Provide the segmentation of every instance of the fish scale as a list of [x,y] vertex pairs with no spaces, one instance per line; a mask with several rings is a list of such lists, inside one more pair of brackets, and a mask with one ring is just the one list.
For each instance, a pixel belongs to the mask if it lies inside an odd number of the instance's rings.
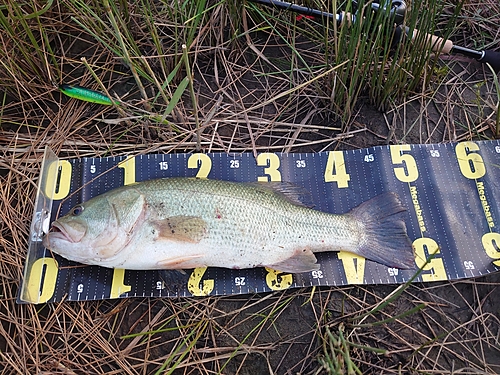
[[[259,251],[257,240],[269,244],[274,244],[278,248],[290,242],[290,237],[311,242],[323,237],[349,237],[346,229],[343,234],[339,225],[327,226],[332,219],[330,215],[293,205],[284,198],[272,192],[267,192],[256,189],[251,185],[247,186],[239,184],[205,180],[199,180],[196,185],[198,190],[184,189],[185,179],[175,181],[169,181],[180,185],[172,184],[170,191],[172,204],[167,211],[159,213],[163,218],[172,215],[185,215],[200,216],[208,223],[213,234],[210,238],[215,246],[228,246],[249,252],[254,251]],[[143,192],[153,199],[163,199],[158,192],[163,191],[162,183],[168,180],[158,180],[153,182],[151,191],[146,193],[147,189]],[[223,217],[227,217],[224,223],[209,214],[218,210],[224,212]],[[178,201],[190,200],[190,204],[183,210],[174,204]],[[244,205],[239,205],[232,201],[244,202]],[[336,219],[340,221],[341,217],[337,215]],[[272,250],[265,247],[261,250]]]

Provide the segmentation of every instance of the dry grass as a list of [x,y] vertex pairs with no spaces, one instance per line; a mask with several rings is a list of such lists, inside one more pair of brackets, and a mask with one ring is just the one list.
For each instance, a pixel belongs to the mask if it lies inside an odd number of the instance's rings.
[[[0,274],[0,374],[150,374],[159,373],[198,374],[326,374],[318,359],[331,354],[331,337],[338,339],[341,325],[349,358],[363,373],[492,374],[500,372],[499,275],[476,280],[412,286],[375,316],[358,318],[388,298],[394,288],[386,286],[306,289],[264,295],[190,299],[137,299],[42,305],[16,305],[15,300],[23,265],[43,148],[48,145],[61,157],[120,155],[127,153],[191,152],[198,147],[205,151],[273,151],[300,152],[351,148],[398,142],[428,143],[490,138],[495,130],[498,98],[491,74],[463,57],[447,57],[440,66],[426,71],[430,85],[408,93],[404,100],[392,103],[387,113],[381,114],[368,105],[367,93],[360,91],[360,100],[342,124],[338,104],[325,89],[325,80],[335,74],[336,65],[325,69],[324,54],[314,38],[317,26],[297,25],[290,15],[268,10],[268,21],[238,2],[215,3],[193,29],[193,14],[183,13],[178,25],[166,16],[145,15],[140,6],[130,2],[129,14],[119,7],[109,10],[124,21],[117,26],[130,50],[128,63],[117,38],[110,38],[111,46],[96,42],[97,31],[75,1],[56,3],[37,18],[27,4],[16,8],[9,0],[0,12],[11,16],[0,33]],[[465,2],[454,37],[458,46],[499,49],[500,9],[497,0]],[[100,89],[100,83],[124,103],[122,110],[65,99],[51,84],[63,80]],[[168,77],[183,55],[180,40],[188,45],[197,113],[193,113],[193,100],[187,88],[173,112],[164,114],[186,72],[182,63],[176,76]],[[380,325],[375,323],[410,310],[423,302],[425,308],[409,316]],[[98,2],[88,1],[105,20],[108,11]],[[387,350],[383,356],[358,345]],[[443,12],[443,25],[453,6],[448,4]],[[33,2],[34,9],[42,9],[44,2]]]

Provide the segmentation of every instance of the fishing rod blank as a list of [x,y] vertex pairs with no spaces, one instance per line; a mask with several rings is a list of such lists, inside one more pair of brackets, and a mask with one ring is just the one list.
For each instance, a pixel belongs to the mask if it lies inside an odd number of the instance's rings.
[[334,14],[303,6],[287,2],[282,1],[270,0],[250,0],[251,2],[273,7],[278,9],[291,11],[302,15],[325,19],[335,20],[340,23],[342,20],[342,16],[338,14]]
[[[489,64],[495,72],[500,73],[500,52],[489,50],[485,50],[479,51],[455,45],[451,40],[447,40],[433,35],[427,34],[427,40],[430,42],[431,48],[435,52],[459,54],[472,58],[484,64]],[[252,2],[277,8],[283,10],[289,10],[300,14],[317,18],[335,20],[338,24],[342,24],[346,19],[351,22],[354,22],[356,16],[348,13],[334,14],[307,7],[297,5],[289,2],[272,0],[249,0]],[[394,16],[395,23],[398,24],[395,31],[395,42],[401,41],[403,33],[409,35],[409,28],[401,26],[406,10],[405,2],[396,0],[391,2],[391,12]],[[419,31],[414,29],[410,39],[415,40],[419,35]],[[372,10],[384,9],[378,4],[372,4]]]

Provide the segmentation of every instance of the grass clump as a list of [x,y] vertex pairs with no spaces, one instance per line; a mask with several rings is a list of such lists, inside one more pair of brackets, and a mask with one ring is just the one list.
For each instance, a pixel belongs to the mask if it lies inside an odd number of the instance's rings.
[[[441,46],[431,46],[429,36],[439,31],[442,38],[447,39],[451,33],[460,7],[456,7],[438,31],[438,20],[445,7],[443,2],[436,0],[416,0],[406,5],[405,10],[397,13],[395,7],[364,0],[326,3],[318,0],[307,3],[309,7],[333,14],[344,14],[344,20],[340,24],[331,18],[299,20],[285,11],[275,11],[248,3],[247,12],[255,24],[254,30],[275,35],[291,55],[286,60],[274,61],[263,57],[261,52],[255,52],[275,70],[267,74],[288,76],[291,87],[296,89],[298,81],[319,93],[322,101],[345,124],[349,122],[356,109],[359,97],[367,97],[381,111],[389,110],[417,92],[426,90],[427,85],[432,79],[436,61],[433,57]],[[328,70],[327,76],[320,81],[300,77],[318,76]],[[307,53],[299,46],[301,41],[309,46]],[[395,32],[396,24],[401,30],[399,38]],[[251,45],[252,50],[256,51],[255,46]]]
[[44,7],[39,9],[34,5],[30,6],[26,3],[8,0],[0,9],[0,29],[2,33],[1,39],[0,58],[1,71],[0,80],[2,90],[12,96],[24,99],[40,94],[43,90],[39,90],[44,81],[52,79],[50,65],[58,66],[50,39],[50,35],[54,30],[43,21],[52,17],[50,9],[54,2],[49,0]]
[[[443,8],[443,3],[436,0],[417,0],[407,4],[404,19],[400,26],[402,35],[398,38],[395,32],[395,23],[398,19],[394,9],[389,6],[372,10],[374,3],[370,1],[357,2],[357,18],[352,24],[344,23],[340,26],[332,25],[330,35],[325,35],[325,47],[328,51],[332,65],[347,61],[346,65],[334,75],[329,83],[331,89],[332,105],[338,113],[343,113],[344,120],[348,119],[353,112],[360,95],[367,95],[379,110],[386,110],[414,93],[420,87],[427,83],[424,77],[432,72],[432,64],[431,57],[433,53],[431,46],[427,41],[427,35],[433,35],[436,31],[436,21]],[[452,16],[442,36],[447,39],[454,25]],[[352,12],[353,3],[347,2],[346,12]],[[418,30],[417,37],[413,40],[407,35],[413,35],[413,30]],[[340,9],[333,8],[335,14]]]
[[317,371],[325,371],[329,374],[340,375],[362,375],[363,373],[352,359],[350,353],[353,348],[370,351],[380,355],[386,354],[386,350],[361,345],[351,342],[344,337],[344,328],[341,324],[335,334],[331,332],[330,328],[326,327],[325,332],[325,337],[322,339],[323,353],[318,360],[323,369]]

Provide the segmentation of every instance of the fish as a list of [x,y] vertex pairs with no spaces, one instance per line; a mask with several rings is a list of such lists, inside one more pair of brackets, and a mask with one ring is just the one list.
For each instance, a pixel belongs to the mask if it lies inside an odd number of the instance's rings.
[[74,207],[65,215],[54,221],[50,231],[44,236],[43,243],[45,247],[69,260],[89,265],[134,270],[179,270],[203,267],[218,267],[234,269],[265,267],[289,273],[309,272],[320,269],[315,252],[347,251],[392,268],[415,269],[415,257],[402,215],[406,210],[396,193],[388,192],[378,195],[346,213],[334,214],[317,210],[304,203],[304,189],[290,183],[246,183],[207,179],[180,177],[155,179],[123,186],[104,193]]

